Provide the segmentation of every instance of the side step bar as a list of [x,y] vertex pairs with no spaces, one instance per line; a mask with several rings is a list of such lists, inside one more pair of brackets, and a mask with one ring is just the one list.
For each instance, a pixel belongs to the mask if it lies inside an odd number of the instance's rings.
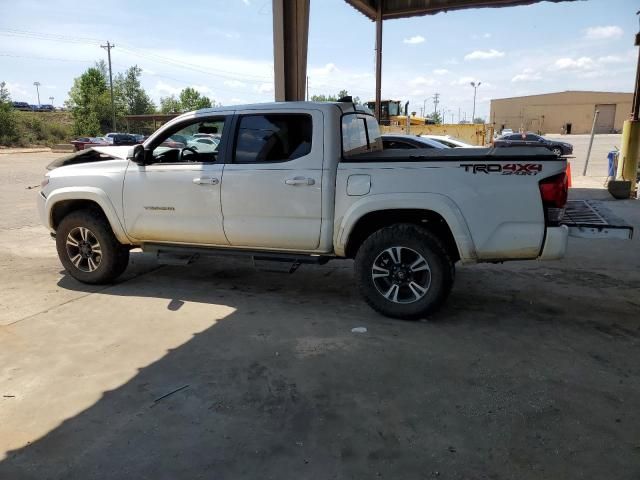
[[[155,254],[160,263],[171,265],[187,265],[192,263],[202,256],[235,256],[252,257],[255,267],[260,267],[265,263],[278,262],[292,265],[286,269],[291,274],[302,264],[325,264],[334,257],[321,255],[299,254],[293,254],[281,252],[269,252],[227,248],[178,246],[149,243],[147,243],[142,246],[143,251]],[[284,271],[281,269],[274,269],[277,271]]]
[[602,202],[591,200],[568,200],[563,219],[561,223],[565,225],[569,228],[569,235],[574,237],[595,239],[606,238],[614,238],[626,240],[631,239],[633,235],[633,227],[621,219],[617,217],[602,205]]

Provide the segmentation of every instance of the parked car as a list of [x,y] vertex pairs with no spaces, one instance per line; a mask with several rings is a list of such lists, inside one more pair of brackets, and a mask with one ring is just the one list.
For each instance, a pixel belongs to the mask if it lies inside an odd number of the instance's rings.
[[544,146],[558,156],[573,154],[573,145],[565,142],[551,140],[530,132],[525,133],[519,133],[504,135],[494,141],[494,147],[537,146]]
[[24,111],[31,111],[31,107],[27,102],[23,102],[14,101],[12,104],[13,108],[17,110]]
[[412,149],[427,148],[444,149],[449,148],[441,143],[422,136],[403,134],[386,134],[382,136],[383,147],[385,150],[390,149]]
[[53,105],[47,104],[43,104],[39,106],[38,111],[49,112],[53,112],[55,111],[55,107]]
[[450,148],[482,148],[482,147],[464,142],[460,140],[455,137],[448,135],[432,135],[420,135],[423,137],[431,139],[436,141]]
[[135,145],[139,143],[135,136],[128,134],[110,133],[112,134],[106,134],[110,136],[105,136],[105,138],[110,144],[115,145]]
[[506,128],[502,130],[501,134],[502,136],[514,133],[512,129]]
[[[367,304],[387,316],[402,318],[422,318],[443,304],[454,282],[455,263],[499,262],[509,260],[557,259],[564,256],[569,229],[559,222],[567,197],[566,161],[544,149],[451,149],[447,148],[385,149],[376,118],[356,104],[336,102],[288,102],[203,110],[178,116],[156,131],[143,145],[96,147],[52,162],[36,201],[42,221],[55,237],[59,258],[70,276],[89,284],[110,283],[127,268],[130,249],[138,247],[168,261],[208,255],[235,253],[269,261],[289,262],[291,272],[302,263],[324,263],[333,259],[354,258],[356,281]],[[221,151],[200,153],[188,147],[164,148],[167,138],[189,137],[204,123],[220,124]]]
[[102,146],[111,145],[111,143],[102,137],[79,137],[74,140],[70,142],[74,147],[75,151],[80,151],[84,150],[93,146]]

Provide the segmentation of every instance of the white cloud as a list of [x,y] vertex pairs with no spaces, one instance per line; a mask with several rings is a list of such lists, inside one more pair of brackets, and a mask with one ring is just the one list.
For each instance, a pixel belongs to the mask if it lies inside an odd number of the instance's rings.
[[450,85],[459,85],[457,86],[463,85],[467,85],[477,80],[473,77],[465,76],[466,77],[461,77],[456,80],[451,82]]
[[457,59],[454,57],[452,57],[445,61],[445,64],[450,65],[457,65],[459,63]]
[[194,84],[190,87],[196,90],[200,93],[204,95],[211,96],[215,96],[213,90],[209,87],[205,85],[203,85]]
[[532,69],[524,69],[523,72],[514,76],[511,81],[514,82],[523,82],[538,81],[543,79],[540,73],[536,72]]
[[584,56],[576,59],[570,58],[561,58],[556,60],[550,68],[552,70],[584,70],[591,69],[595,67],[595,63],[593,59],[589,57]]
[[436,75],[445,75],[451,72],[448,71],[450,70],[444,69],[436,69],[432,72]]
[[624,58],[614,55],[609,55],[607,56],[599,57],[597,61],[600,63],[604,64],[608,64],[623,63],[625,62]]
[[587,28],[585,31],[585,38],[592,40],[598,40],[613,39],[621,37],[624,33],[623,29],[620,26],[598,26]]
[[248,6],[250,5],[250,0],[242,0],[242,4],[243,3]]
[[26,90],[24,86],[20,83],[16,83],[6,82],[6,86],[11,96],[12,100],[17,101],[21,101],[16,99],[17,96],[25,96],[30,95],[30,92]]
[[420,76],[419,76],[412,79],[407,82],[411,87],[428,86],[433,86],[439,83],[435,80],[431,78]]
[[497,58],[504,57],[506,53],[493,49],[484,51],[482,50],[477,50],[465,55],[464,60],[484,60]]
[[160,96],[175,95],[179,94],[182,88],[174,86],[162,81],[158,81],[154,87],[154,91]]
[[409,38],[406,38],[402,41],[406,44],[419,44],[424,42],[425,40],[426,39],[422,36],[420,35],[416,35]]
[[487,39],[492,37],[492,34],[490,33],[484,33],[482,36],[482,37]]
[[271,93],[274,91],[274,87],[273,83],[263,83],[256,87],[255,88],[257,92],[262,94]]
[[233,88],[241,88],[246,86],[247,85],[243,82],[238,80],[226,80],[222,83],[226,86]]
[[309,76],[313,77],[316,76],[325,76],[335,72],[339,71],[335,64],[329,63],[322,67],[310,68],[309,71]]

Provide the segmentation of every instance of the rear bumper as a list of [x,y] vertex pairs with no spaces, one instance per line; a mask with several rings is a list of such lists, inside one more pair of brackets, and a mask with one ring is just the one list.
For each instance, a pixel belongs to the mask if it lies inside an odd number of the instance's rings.
[[563,225],[556,227],[547,227],[545,240],[541,255],[539,257],[540,260],[555,260],[563,258],[565,256],[568,242],[569,230],[567,226]]

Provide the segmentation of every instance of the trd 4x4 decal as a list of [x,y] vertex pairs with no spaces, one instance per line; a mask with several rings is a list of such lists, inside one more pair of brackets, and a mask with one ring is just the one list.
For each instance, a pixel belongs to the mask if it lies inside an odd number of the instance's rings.
[[506,165],[498,164],[460,164],[460,167],[465,169],[465,172],[471,172],[474,174],[482,173],[487,174],[495,173],[503,175],[536,175],[542,171],[542,164],[504,164]]

